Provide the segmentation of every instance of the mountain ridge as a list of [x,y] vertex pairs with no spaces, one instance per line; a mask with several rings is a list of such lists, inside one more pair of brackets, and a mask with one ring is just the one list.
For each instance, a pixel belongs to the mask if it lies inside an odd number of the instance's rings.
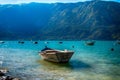
[[0,39],[2,40],[6,40],[6,39],[10,40],[23,39],[28,40],[32,39],[41,40],[86,40],[90,39],[101,40],[115,40],[120,38],[120,15],[119,17],[120,11],[120,3],[115,2],[97,1],[87,1],[89,2],[69,3],[65,4],[63,3],[47,4],[33,3],[21,5],[2,5],[2,7],[0,7]]

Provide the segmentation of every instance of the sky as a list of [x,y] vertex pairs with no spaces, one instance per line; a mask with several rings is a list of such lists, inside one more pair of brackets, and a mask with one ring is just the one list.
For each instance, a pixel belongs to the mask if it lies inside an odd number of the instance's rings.
[[[12,4],[25,3],[35,2],[44,3],[54,3],[58,2],[67,3],[72,3],[70,2],[74,3],[72,2],[78,2],[89,1],[91,0],[0,0],[0,4]],[[120,2],[120,0],[103,0],[106,1],[115,1]]]

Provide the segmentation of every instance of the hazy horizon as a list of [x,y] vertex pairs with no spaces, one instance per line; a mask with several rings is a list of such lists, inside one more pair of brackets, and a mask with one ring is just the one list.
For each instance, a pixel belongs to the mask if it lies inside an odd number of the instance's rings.
[[[79,2],[90,1],[92,0],[1,0],[0,3],[1,4],[15,4],[28,3],[34,2],[41,3],[74,3]],[[101,0],[104,1],[111,1],[120,2],[120,0]]]

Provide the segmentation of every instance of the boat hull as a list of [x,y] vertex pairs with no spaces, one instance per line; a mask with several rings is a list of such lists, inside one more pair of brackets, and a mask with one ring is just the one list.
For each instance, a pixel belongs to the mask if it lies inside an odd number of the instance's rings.
[[95,43],[95,41],[89,41],[85,42],[86,45],[93,46]]
[[57,52],[49,53],[45,53],[41,52],[40,54],[43,59],[48,61],[55,62],[64,63],[65,62],[69,62],[69,61],[71,58],[74,52]]
[[95,44],[93,43],[86,43],[86,45],[90,45],[91,46]]

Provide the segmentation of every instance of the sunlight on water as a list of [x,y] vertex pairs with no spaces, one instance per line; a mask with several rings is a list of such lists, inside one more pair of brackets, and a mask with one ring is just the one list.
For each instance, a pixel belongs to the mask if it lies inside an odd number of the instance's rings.
[[[114,43],[116,42],[112,41],[96,41],[95,45],[93,46],[86,46],[84,43],[84,41],[63,41],[63,44],[59,44],[58,41],[49,41],[49,44],[45,44],[44,41],[39,41],[39,43],[37,44],[33,44],[33,43],[29,41],[25,41],[25,44],[18,44],[18,42],[16,41],[7,41],[3,44],[0,44],[0,65],[1,67],[5,67],[9,69],[9,75],[13,75],[17,77],[19,77],[23,80],[120,80],[120,45],[116,44],[115,46]],[[63,50],[66,49],[75,51],[75,53],[72,57],[69,63],[53,63],[42,60],[38,53],[45,45],[46,45],[51,48],[59,49]],[[114,47],[114,51],[109,50]],[[73,45],[74,47],[74,48],[72,47]]]

